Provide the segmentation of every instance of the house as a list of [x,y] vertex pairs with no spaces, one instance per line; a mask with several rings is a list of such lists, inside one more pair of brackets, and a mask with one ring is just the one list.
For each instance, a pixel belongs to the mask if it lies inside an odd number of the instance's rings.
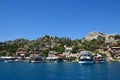
[[51,57],[55,57],[57,54],[57,52],[53,51],[49,51],[48,56]]
[[72,47],[65,47],[65,52],[63,52],[63,56],[65,56],[67,58],[72,57],[69,55],[73,54],[70,52],[72,51]]
[[116,58],[120,58],[120,47],[111,47],[111,51],[114,57]]
[[16,56],[19,57],[26,57],[24,56],[28,53],[27,52],[24,48],[19,48],[17,52],[16,51]]
[[48,61],[54,61],[58,59],[57,52],[53,51],[49,51],[48,56],[46,59]]
[[50,61],[54,62],[52,61],[57,62],[62,62],[63,61],[62,58],[63,55],[61,54],[56,53],[58,52],[53,51],[49,51],[48,56],[46,59],[47,62],[52,62]]
[[31,55],[30,53],[29,61],[32,62],[39,62],[43,61],[40,55],[39,57],[39,54],[36,54],[32,53]]
[[74,57],[78,58],[79,57],[79,53],[74,53],[76,54],[70,54],[70,57]]

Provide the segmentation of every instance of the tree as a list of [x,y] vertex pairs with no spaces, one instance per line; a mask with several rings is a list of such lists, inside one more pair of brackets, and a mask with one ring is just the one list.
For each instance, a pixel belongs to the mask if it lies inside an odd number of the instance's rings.
[[100,36],[99,35],[96,41],[97,46],[98,44],[98,48],[102,48],[103,47],[102,44],[104,43],[105,39],[104,37]]
[[63,46],[59,45],[58,46],[54,46],[51,50],[58,52],[58,54],[60,54],[64,52],[65,50],[65,48]]
[[114,39],[115,37],[115,41],[116,39],[120,39],[120,35],[115,35]]
[[75,61],[76,59],[76,57],[72,57],[68,58],[68,61]]
[[42,55],[43,57],[47,57],[49,52],[49,50],[48,49],[44,49],[43,51],[42,49]]
[[71,51],[73,54],[79,52],[79,48],[80,47],[77,46],[73,47],[72,51]]

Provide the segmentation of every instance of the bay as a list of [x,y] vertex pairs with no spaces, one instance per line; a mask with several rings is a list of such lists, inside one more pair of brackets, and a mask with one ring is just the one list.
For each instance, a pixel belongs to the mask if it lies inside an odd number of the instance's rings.
[[0,62],[0,80],[120,80],[120,62],[113,62],[97,64],[80,64],[76,62],[71,62],[55,63],[30,63],[26,62],[12,63],[8,63]]

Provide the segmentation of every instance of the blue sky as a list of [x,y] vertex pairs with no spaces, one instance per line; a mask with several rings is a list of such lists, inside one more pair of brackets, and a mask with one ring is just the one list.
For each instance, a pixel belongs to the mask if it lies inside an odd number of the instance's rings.
[[51,36],[66,37],[68,37],[72,39],[80,39],[87,35],[89,32],[94,31],[95,28],[96,30],[97,31],[102,32],[107,34],[114,33],[120,33],[120,0],[0,0],[0,41],[4,41],[17,39],[18,38],[23,38],[27,39],[32,40],[45,35],[47,34]]

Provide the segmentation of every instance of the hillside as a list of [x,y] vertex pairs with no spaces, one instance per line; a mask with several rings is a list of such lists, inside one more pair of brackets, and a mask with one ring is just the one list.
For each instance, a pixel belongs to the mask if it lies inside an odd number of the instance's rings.
[[120,35],[118,34],[104,34],[100,32],[90,32],[87,36],[82,39],[71,40],[70,38],[62,37],[64,38],[55,37],[47,35],[44,36],[36,39],[37,40],[32,40],[32,41],[24,39],[20,38],[22,39],[18,39],[11,41],[1,42],[0,45],[0,55],[2,56],[7,55],[14,56],[18,50],[19,48],[23,48],[27,53],[35,52],[36,53],[41,54],[41,56],[47,56],[48,52],[51,51],[55,51],[59,53],[57,54],[62,54],[65,50],[65,46],[70,47],[72,47],[72,51],[71,51],[73,54],[82,51],[80,50],[85,50],[92,51],[94,53],[100,53],[98,52],[105,54],[106,51],[112,46],[120,46]]

